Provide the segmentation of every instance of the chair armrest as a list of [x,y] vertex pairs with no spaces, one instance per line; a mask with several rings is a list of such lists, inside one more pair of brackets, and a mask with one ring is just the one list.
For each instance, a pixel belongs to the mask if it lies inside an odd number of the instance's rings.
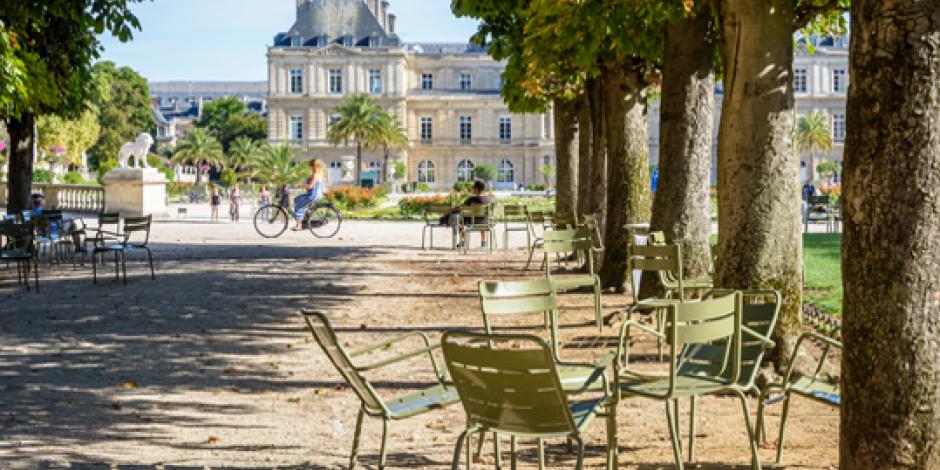
[[772,348],[776,346],[776,343],[771,339],[758,333],[750,328],[744,325],[741,326],[742,331],[749,335],[754,337],[762,342],[765,348]]
[[[593,364],[572,362],[557,362],[558,365],[575,366],[581,366],[587,368],[593,368],[593,371],[586,381],[582,384],[580,388],[576,390],[566,390],[566,394],[576,394],[583,393],[589,390],[591,386],[599,380],[603,381],[603,386],[605,393],[609,393],[610,388],[608,379],[604,372],[607,367],[611,365],[616,357],[616,353],[608,352]],[[612,371],[616,374],[616,368]]]
[[790,363],[787,368],[784,380],[785,387],[789,387],[795,361],[794,360],[798,355],[803,343],[807,339],[816,339],[827,344],[818,360],[816,369],[812,377],[818,377],[824,365],[830,347],[834,347],[842,349],[842,343],[831,338],[827,337],[815,332],[804,332],[798,339],[790,356]]
[[423,348],[412,350],[398,355],[394,357],[363,366],[356,367],[357,370],[364,372],[377,369],[389,365],[404,361],[420,355],[427,354],[435,374],[441,384],[444,382],[445,376],[441,371],[434,356],[434,351],[440,348],[440,344],[432,345],[429,338],[424,332],[412,331],[397,336],[389,339],[372,344],[356,351],[350,353],[350,357],[360,356],[398,343],[414,337],[420,337],[424,344]]
[[[363,372],[369,371],[381,368],[385,366],[393,364],[424,354],[430,354],[435,350],[440,348],[440,345],[434,345],[406,352],[391,358],[383,360],[363,366],[357,366],[355,370]],[[436,366],[435,367],[435,372],[439,372]]]
[[425,346],[430,346],[430,341],[425,333],[414,331],[410,331],[391,338],[374,343],[352,352],[348,356],[354,357],[369,353],[385,347],[393,345],[413,337],[420,337],[424,340]]
[[625,369],[629,362],[630,346],[630,328],[636,328],[653,335],[664,340],[667,339],[665,335],[651,328],[631,320],[627,320],[622,324],[617,347],[616,356],[621,361],[618,365],[618,370]]

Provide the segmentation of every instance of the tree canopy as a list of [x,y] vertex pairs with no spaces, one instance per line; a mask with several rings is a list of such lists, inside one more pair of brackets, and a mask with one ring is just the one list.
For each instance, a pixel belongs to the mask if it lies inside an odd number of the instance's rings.
[[156,123],[150,107],[150,92],[146,79],[129,67],[118,67],[111,61],[101,61],[93,66],[93,87],[89,104],[98,110],[99,122],[101,130],[99,138],[89,153],[98,163],[116,158],[121,147],[124,143],[135,140],[141,132],[155,133]]

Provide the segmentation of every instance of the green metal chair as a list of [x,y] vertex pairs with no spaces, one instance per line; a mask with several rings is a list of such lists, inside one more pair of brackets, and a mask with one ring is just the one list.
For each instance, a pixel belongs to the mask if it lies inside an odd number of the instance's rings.
[[470,234],[475,232],[480,233],[482,238],[483,233],[489,233],[489,239],[488,248],[491,253],[494,247],[495,239],[494,234],[495,220],[491,215],[491,206],[487,204],[472,204],[474,205],[464,206],[459,209],[459,217],[458,224],[461,241],[461,246],[465,254],[469,252],[470,238]]
[[18,281],[24,283],[27,289],[30,290],[29,277],[31,270],[33,274],[37,293],[39,289],[39,270],[36,247],[34,241],[34,234],[33,225],[29,223],[9,223],[0,223],[0,260],[8,263],[12,262],[16,263]]
[[[833,339],[814,332],[807,332],[800,336],[791,355],[791,361],[789,365],[783,382],[768,385],[760,396],[760,400],[758,412],[758,431],[765,441],[766,435],[764,416],[765,406],[782,401],[784,402],[780,425],[776,456],[776,463],[780,464],[782,460],[784,433],[791,397],[794,393],[820,403],[840,408],[841,404],[840,385],[823,376],[822,371],[831,348],[842,349],[842,343]],[[793,378],[794,359],[798,357],[802,344],[809,338],[823,343],[823,349],[817,364],[815,371],[812,375]],[[767,398],[774,392],[782,394],[772,399]]]
[[527,207],[526,214],[529,230],[531,234],[529,248],[529,254],[525,269],[528,270],[534,255],[535,249],[543,243],[543,235],[545,231],[551,228],[551,212],[547,210],[532,209]]
[[527,237],[526,247],[531,246],[532,240],[532,234],[527,219],[526,206],[522,204],[506,204],[501,206],[501,212],[499,220],[503,223],[503,250],[509,250],[509,238],[510,232],[525,232]]
[[450,203],[435,203],[427,206],[423,214],[424,220],[424,225],[422,228],[422,250],[425,250],[425,240],[429,237],[429,247],[433,250],[433,235],[435,229],[447,229],[451,234],[451,248],[455,250],[457,237],[456,228],[452,221],[444,226],[440,222],[442,217],[447,214],[450,214],[453,209]]
[[151,274],[151,279],[155,281],[155,275],[152,252],[148,245],[152,220],[152,215],[140,217],[127,217],[124,221],[123,233],[119,236],[122,238],[118,242],[109,241],[109,237],[113,235],[103,231],[98,231],[92,255],[93,275],[93,284],[97,282],[97,259],[99,255],[103,258],[105,253],[115,253],[115,275],[118,276],[118,259],[123,272],[123,283],[127,285],[126,257],[128,253],[140,250],[146,251]]
[[[681,260],[682,262],[682,247],[680,244],[670,245],[677,247],[674,257],[679,262],[675,266],[675,270],[671,269],[661,269],[656,272],[661,284],[666,292],[666,297],[669,298],[678,294],[679,298],[685,299],[686,290],[694,290],[713,289],[713,283],[712,278],[708,276],[693,278],[686,278],[683,274]],[[650,245],[661,246],[671,246],[666,243],[665,235],[662,231],[650,232]]]
[[[549,230],[543,233],[544,245],[543,262],[545,266],[546,277],[551,280],[556,292],[574,288],[587,287],[593,288],[596,325],[601,330],[603,321],[602,316],[601,285],[599,276],[595,272],[593,259],[594,249],[592,233],[589,229],[583,227],[566,230]],[[553,273],[550,260],[550,256],[554,254],[558,257],[572,253],[577,254],[577,258],[586,261],[586,273],[566,274]]]
[[[744,327],[742,326],[743,296],[739,291],[713,298],[694,302],[667,301],[664,333],[628,319],[623,323],[618,346],[618,371],[615,382],[621,397],[643,397],[665,401],[666,416],[677,468],[683,470],[681,442],[678,414],[678,400],[728,391],[735,393],[741,401],[752,455],[752,468],[760,470],[758,452],[746,397],[739,384],[742,376],[742,348]],[[629,359],[633,328],[663,339],[670,346],[669,374],[664,377],[647,375],[630,368]],[[707,351],[708,364],[696,364]]]
[[[360,400],[361,404],[357,417],[355,434],[349,464],[349,470],[355,468],[362,426],[365,415],[383,419],[383,429],[379,460],[379,468],[384,468],[386,463],[388,428],[389,422],[393,420],[402,420],[429,412],[457,402],[459,398],[455,389],[445,384],[445,376],[438,367],[433,353],[440,345],[432,345],[426,334],[419,332],[410,332],[370,345],[351,353],[347,353],[338,340],[334,329],[324,313],[305,310],[301,312],[310,331],[324,352]],[[388,400],[383,400],[363,374],[393,364],[424,355],[428,356],[438,383],[423,390]],[[371,364],[358,366],[352,362],[355,357],[379,351],[412,338],[420,338],[423,342],[423,347],[383,360]]]
[[556,230],[572,229],[577,227],[579,224],[577,214],[572,212],[556,212],[552,217],[552,228]]
[[570,400],[559,376],[551,349],[541,338],[529,335],[492,335],[455,332],[447,332],[442,339],[442,348],[447,366],[467,415],[467,429],[459,436],[455,449],[452,468],[458,468],[462,444],[466,440],[466,454],[467,468],[471,467],[471,437],[477,431],[511,435],[511,468],[516,469],[516,438],[537,438],[539,468],[544,469],[544,438],[566,438],[575,440],[578,445],[577,469],[582,469],[585,450],[583,431],[596,415],[605,416],[607,423],[607,469],[617,468],[616,417],[616,404],[608,386],[604,371],[614,358],[610,355],[594,369],[594,380],[602,383],[601,394],[586,399]]

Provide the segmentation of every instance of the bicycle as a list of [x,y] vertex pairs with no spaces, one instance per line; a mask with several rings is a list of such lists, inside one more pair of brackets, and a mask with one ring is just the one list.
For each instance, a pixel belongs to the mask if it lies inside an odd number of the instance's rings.
[[[342,223],[342,217],[338,209],[329,201],[319,201],[310,205],[306,209],[302,224],[317,238],[331,238],[337,234]],[[276,238],[283,234],[293,220],[287,209],[278,205],[270,204],[258,209],[254,216],[254,226],[259,235],[265,238]]]

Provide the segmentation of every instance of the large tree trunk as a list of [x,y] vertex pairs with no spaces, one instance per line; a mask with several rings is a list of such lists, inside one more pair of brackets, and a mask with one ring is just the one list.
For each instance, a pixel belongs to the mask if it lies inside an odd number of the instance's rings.
[[612,66],[605,73],[605,95],[608,160],[608,205],[606,225],[604,262],[599,274],[603,288],[611,288],[623,293],[627,277],[627,259],[628,237],[623,225],[649,221],[650,211],[650,192],[645,84],[641,74],[621,65]]
[[940,469],[940,262],[940,57],[940,0],[901,0],[893,2],[853,0],[851,22],[853,30],[850,52],[852,84],[848,95],[843,204],[845,223],[842,263],[844,286],[844,339],[840,466],[843,470],[882,469]]
[[719,138],[719,243],[716,285],[729,288],[768,288],[780,290],[784,301],[774,336],[777,341],[777,364],[785,364],[795,339],[801,332],[802,259],[801,208],[799,177],[799,158],[794,148],[794,104],[792,78],[794,0],[722,0],[722,53],[725,66],[725,92]]
[[[605,234],[607,206],[607,175],[606,118],[602,82],[597,79],[588,79],[586,86],[590,103],[590,120],[592,124],[591,152],[592,198],[590,211],[598,215],[597,220],[600,233]],[[603,265],[603,253],[599,253],[597,260],[596,269],[600,269]]]
[[577,210],[580,215],[594,214],[593,202],[594,192],[592,151],[593,147],[593,127],[589,94],[588,89],[579,97],[578,112],[579,129],[578,140],[578,179],[577,187],[578,191],[577,204]]
[[[659,160],[660,179],[653,207],[651,230],[665,232],[668,242],[682,244],[684,276],[699,277],[707,274],[710,260],[710,248],[711,222],[709,192],[712,156],[712,144],[714,97],[713,51],[715,44],[711,41],[714,23],[709,11],[696,17],[672,22],[666,27],[660,124],[661,144]],[[657,294],[659,277],[651,276],[650,282],[644,277],[641,298]]]
[[356,155],[355,183],[357,188],[361,188],[362,186],[361,176],[362,170],[362,138],[356,138],[356,146],[357,150]]
[[556,210],[560,213],[574,214],[577,208],[578,136],[578,102],[574,100],[555,99],[553,104],[556,159]]
[[18,119],[10,119],[6,122],[10,139],[7,213],[17,213],[31,208],[32,179],[35,141],[35,116],[27,112]]

